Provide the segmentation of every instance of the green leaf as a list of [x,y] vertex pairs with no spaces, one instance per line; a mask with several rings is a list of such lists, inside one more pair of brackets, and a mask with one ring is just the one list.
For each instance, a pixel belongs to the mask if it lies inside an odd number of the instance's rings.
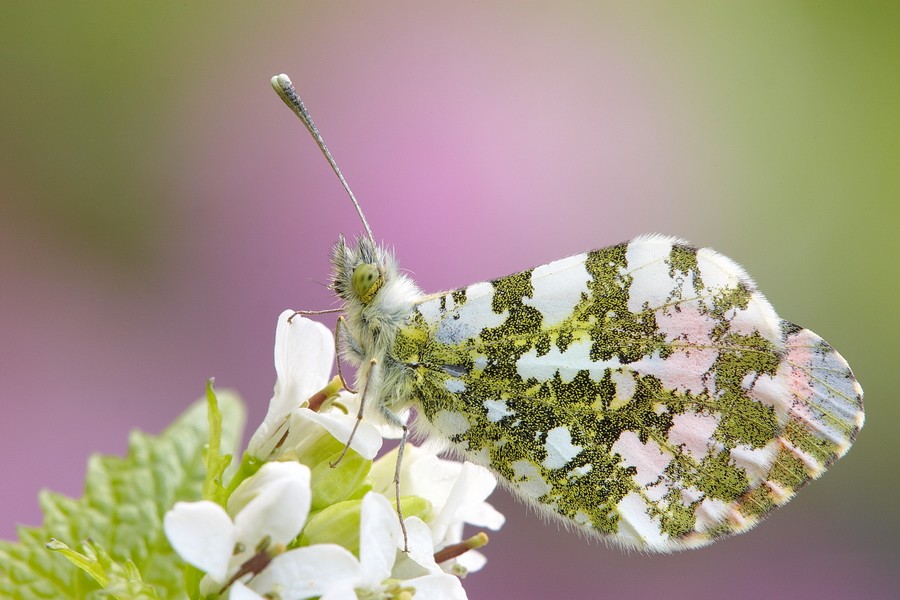
[[[192,406],[158,437],[133,431],[130,438],[127,458],[95,455],[89,459],[84,495],[79,500],[45,491],[38,497],[46,518],[42,527],[18,527],[19,543],[0,540],[0,597],[26,600],[51,598],[97,600],[122,593],[121,598],[148,598],[152,596],[127,596],[133,582],[152,587],[160,599],[185,598],[183,573],[184,564],[169,546],[162,529],[162,515],[178,501],[201,500],[206,479],[204,450],[210,439],[207,415],[207,399],[203,399]],[[54,546],[60,552],[50,552],[45,545],[52,539],[76,548],[86,539],[97,561],[108,555],[110,562],[105,569],[111,588],[103,592],[95,579],[66,559],[60,546]],[[233,452],[241,438],[245,411],[241,400],[233,393],[219,392],[217,402],[222,414],[221,448]],[[124,578],[112,579],[113,562],[125,573]],[[97,566],[84,563],[93,574]],[[91,560],[87,549],[82,560]]]
[[205,454],[206,473],[204,482],[202,498],[213,501],[225,507],[229,494],[222,483],[225,470],[232,463],[232,454],[221,455],[222,421],[222,414],[218,406],[217,399],[213,386],[213,380],[208,380],[206,389],[207,409],[207,417],[209,429],[209,442]]
[[109,555],[93,541],[89,540],[83,544],[84,554],[79,553],[71,549],[65,544],[53,538],[47,545],[48,549],[59,552],[73,564],[87,573],[97,581],[108,594],[120,600],[161,600],[153,587],[142,581],[140,573],[134,563],[128,562],[123,566],[111,559]]

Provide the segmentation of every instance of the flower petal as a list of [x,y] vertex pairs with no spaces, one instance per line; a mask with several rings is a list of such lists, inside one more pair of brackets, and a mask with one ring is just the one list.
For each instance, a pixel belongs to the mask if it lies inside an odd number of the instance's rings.
[[275,593],[283,600],[300,600],[323,595],[333,588],[342,589],[348,586],[352,591],[354,583],[359,579],[360,564],[354,555],[344,548],[335,544],[318,544],[294,549],[275,557],[269,565],[250,582],[249,586],[260,594]]
[[406,581],[403,585],[408,585],[415,588],[415,600],[467,600],[466,594],[458,578],[448,574],[436,574],[421,577]]
[[270,402],[266,417],[252,437],[247,451],[256,458],[266,459],[280,439],[280,433],[289,414],[327,384],[334,361],[334,339],[329,329],[322,324],[298,315],[288,322],[294,312],[288,310],[279,315],[275,338],[275,365],[277,378],[273,397]]
[[197,502],[177,502],[173,508],[165,514],[163,527],[167,538],[175,551],[188,563],[207,573],[218,582],[224,582],[236,542],[235,527],[225,509],[210,500]]
[[400,529],[397,513],[385,496],[374,492],[369,492],[363,497],[360,521],[360,548],[359,552],[361,569],[360,580],[360,587],[369,588],[376,588],[389,577],[396,558]]
[[[434,559],[435,550],[430,529],[427,524],[417,517],[410,517],[404,520],[406,528],[409,553],[401,553],[391,573],[391,577],[397,579],[409,579],[429,574],[439,574],[443,572]],[[402,535],[398,540],[398,548],[402,549],[403,545]]]
[[358,600],[358,596],[354,588],[349,584],[343,584],[330,587],[321,597],[320,600]]
[[494,508],[489,502],[481,502],[474,506],[467,507],[465,511],[460,514],[464,521],[478,527],[484,527],[495,531],[500,529],[505,522],[505,516]]
[[[496,478],[484,468],[468,462],[460,464],[427,456],[410,467],[410,478],[415,482],[413,494],[424,496],[431,501],[437,514],[429,522],[436,543],[440,543],[451,532],[461,531],[461,527],[453,527],[467,521],[480,526],[494,526],[498,528],[505,522],[505,517],[488,505],[483,507],[485,498],[491,494],[496,485]],[[452,542],[459,541],[454,534]]]
[[305,408],[301,408],[293,412],[291,429],[295,429],[294,423],[298,421],[296,429],[302,429],[302,422],[311,422],[321,426],[340,442],[346,444],[350,439],[350,447],[367,460],[374,459],[381,447],[383,439],[377,428],[366,421],[360,421],[351,441],[350,436],[357,421],[356,415],[347,415],[337,411],[322,413],[314,412]]
[[473,573],[483,568],[487,561],[487,558],[482,553],[475,550],[469,550],[454,559],[457,564],[465,568],[467,573]]
[[466,492],[465,485],[466,481],[461,463],[442,460],[433,455],[427,455],[420,458],[410,466],[407,480],[409,484],[409,493],[423,497],[431,502],[434,512],[428,523],[432,531],[433,540],[436,544],[444,540],[449,527],[456,521],[460,521],[456,516],[456,511],[463,501]]
[[[369,476],[373,481],[373,490],[379,492],[388,497],[393,497],[395,492],[394,477],[396,467],[398,448],[396,447],[380,457],[374,462]],[[410,473],[411,466],[426,457],[435,456],[435,453],[408,442],[405,447],[400,476],[401,484],[401,496],[417,495],[413,489],[415,483]],[[428,484],[421,486],[425,489]],[[427,473],[429,469],[422,469]]]
[[257,544],[268,536],[272,542],[287,544],[300,532],[307,518],[311,503],[310,468],[295,462],[271,462],[263,465],[258,472],[240,484],[230,497],[228,503],[229,512],[235,515],[235,523],[238,539],[245,543],[245,552],[253,552]]
[[267,600],[249,588],[239,581],[236,581],[231,585],[228,600]]
[[497,481],[494,475],[485,468],[465,461],[459,478],[465,477],[465,486],[466,492],[456,512],[457,517],[470,524],[481,527],[497,530],[505,523],[505,517],[484,500],[495,490]]
[[[384,439],[400,439],[403,433],[401,429],[385,422],[377,410],[371,410],[372,406],[368,406],[365,416],[366,420],[376,428]],[[339,401],[347,408],[347,414],[354,415],[358,414],[359,408],[359,393],[351,393],[344,390],[339,393]],[[410,410],[405,410],[396,415],[404,424],[408,424],[410,416]]]
[[410,486],[409,493],[422,496],[430,501],[436,511],[443,509],[460,476],[463,464],[453,461],[441,460],[433,454],[425,454],[420,456],[409,465],[409,474],[407,478]]

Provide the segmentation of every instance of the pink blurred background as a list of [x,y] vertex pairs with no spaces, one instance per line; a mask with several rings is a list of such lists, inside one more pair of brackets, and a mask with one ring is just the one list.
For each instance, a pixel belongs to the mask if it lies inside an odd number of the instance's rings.
[[898,182],[898,8],[891,3],[767,2],[744,8],[708,2],[572,3],[273,2],[249,5],[161,2],[130,8],[109,1],[84,6],[60,2],[12,7],[0,28],[0,432],[0,537],[15,539],[14,524],[39,525],[38,489],[80,496],[87,457],[94,452],[124,454],[130,429],[159,432],[202,392],[207,377],[242,394],[249,407],[248,435],[262,418],[274,383],[272,348],[276,316],[285,308],[329,309],[328,252],[339,234],[356,235],[362,228],[339,184],[302,126],[268,86],[271,75],[289,73],[365,210],[376,237],[391,245],[426,292],[458,287],[657,230],[715,248],[745,265],[782,315],[823,335],[849,359],[867,392],[868,423],[851,454],[755,531],[704,549],[668,556],[626,555],[549,526],[501,492],[492,500],[509,518],[487,547],[488,567],[464,581],[469,597],[677,598],[894,598],[898,589],[898,462],[894,373],[899,319],[890,313],[900,290]]

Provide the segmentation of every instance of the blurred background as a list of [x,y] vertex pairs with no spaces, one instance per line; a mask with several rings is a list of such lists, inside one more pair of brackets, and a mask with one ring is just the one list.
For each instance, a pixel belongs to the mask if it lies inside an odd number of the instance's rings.
[[425,291],[435,292],[506,274],[647,232],[664,232],[715,248],[745,265],[782,316],[822,335],[847,358],[866,391],[867,424],[849,455],[756,530],[710,547],[669,556],[626,555],[548,525],[500,491],[491,499],[509,518],[487,547],[488,567],[464,581],[469,597],[678,598],[895,598],[900,585],[898,407],[896,388],[900,279],[900,3],[886,2],[535,2],[130,2],[7,3],[0,21],[0,537],[15,539],[15,524],[40,525],[39,488],[80,496],[87,457],[94,452],[124,454],[131,428],[157,433],[203,392],[207,377],[238,391],[249,404],[249,431],[262,419],[274,384],[272,355],[275,321],[281,310],[330,308],[328,252],[339,234],[356,235],[362,228],[340,185],[304,129],[268,86],[271,75],[289,73],[364,208],[377,238],[390,243]]

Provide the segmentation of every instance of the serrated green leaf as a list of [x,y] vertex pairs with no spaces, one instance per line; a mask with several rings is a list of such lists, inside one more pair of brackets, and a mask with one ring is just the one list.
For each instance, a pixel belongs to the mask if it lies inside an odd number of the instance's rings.
[[153,587],[142,580],[140,573],[134,563],[130,561],[122,565],[114,561],[101,547],[91,540],[86,541],[82,546],[84,553],[76,552],[60,541],[53,539],[46,545],[48,549],[61,553],[74,565],[90,575],[102,586],[106,594],[120,600],[161,600]]
[[202,499],[213,501],[224,507],[229,495],[223,484],[224,472],[231,462],[232,454],[221,455],[222,428],[223,416],[218,406],[216,394],[213,388],[213,380],[208,380],[206,390],[207,416],[209,431],[209,442],[204,455],[206,470]]
[[85,554],[78,553],[70,548],[65,544],[52,538],[45,546],[50,550],[59,552],[69,560],[73,564],[95,579],[100,585],[104,587],[109,583],[110,579],[106,572],[108,565],[102,565],[98,559],[98,554],[89,542],[85,543]]
[[[18,527],[19,543],[0,540],[0,598],[28,600],[51,598],[89,600],[108,597],[111,590],[101,591],[98,583],[59,553],[50,551],[44,546],[53,538],[76,548],[88,538],[127,573],[123,580],[109,581],[122,593],[131,593],[128,582],[135,580],[152,587],[160,599],[184,598],[183,562],[171,549],[162,531],[162,516],[177,501],[195,501],[202,497],[206,473],[203,451],[210,438],[205,397],[193,405],[158,437],[134,431],[130,437],[127,458],[93,455],[89,461],[84,495],[78,500],[44,490],[38,498],[46,516],[42,527]],[[233,453],[241,438],[245,412],[242,401],[232,392],[218,392],[218,405],[222,414],[221,448]]]

